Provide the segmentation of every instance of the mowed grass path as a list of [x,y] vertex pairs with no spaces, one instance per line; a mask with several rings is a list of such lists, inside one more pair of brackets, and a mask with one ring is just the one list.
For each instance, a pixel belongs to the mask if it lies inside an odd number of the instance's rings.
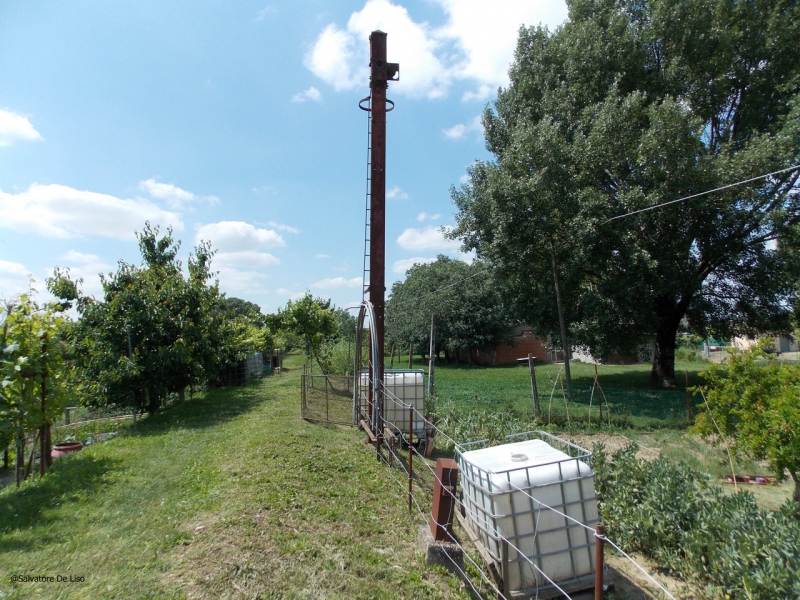
[[[299,418],[299,356],[284,373],[244,388],[217,390],[141,423],[138,429],[60,460],[42,481],[0,491],[0,598],[418,598],[467,597],[460,583],[440,570],[427,567],[415,546],[419,516],[409,515],[403,494],[355,429],[308,424]],[[11,583],[13,576],[63,576],[67,581]]]

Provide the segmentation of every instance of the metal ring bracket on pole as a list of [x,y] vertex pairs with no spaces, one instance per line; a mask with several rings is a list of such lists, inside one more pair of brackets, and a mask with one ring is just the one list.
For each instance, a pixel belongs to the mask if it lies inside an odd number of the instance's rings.
[[372,109],[369,107],[364,107],[363,104],[366,100],[367,101],[371,100],[371,96],[367,96],[359,101],[359,108],[364,111],[369,112],[371,112]]
[[395,105],[393,101],[387,98],[386,101],[386,103],[391,105],[391,107],[387,107],[386,110],[387,113],[392,111],[393,110],[394,110]]

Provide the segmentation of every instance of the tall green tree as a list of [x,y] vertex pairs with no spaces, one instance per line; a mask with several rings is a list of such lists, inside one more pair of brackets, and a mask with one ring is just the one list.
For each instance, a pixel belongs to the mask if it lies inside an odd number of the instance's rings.
[[306,292],[303,297],[296,300],[289,300],[285,309],[280,310],[273,320],[280,329],[300,337],[303,341],[307,357],[311,360],[316,360],[320,367],[323,368],[320,362],[320,350],[324,341],[339,334],[339,323],[335,312],[331,305],[331,299],[315,298],[310,292]]
[[49,426],[73,397],[70,365],[64,361],[65,345],[64,337],[66,322],[60,305],[41,306],[35,302],[31,294],[23,294],[18,298],[7,303],[0,317],[0,397],[0,446],[4,450],[12,439],[16,439],[16,460],[17,482],[20,478],[23,456],[24,440],[27,433],[39,428],[44,450],[40,460],[47,462],[50,452]]
[[75,328],[73,342],[80,349],[76,354],[87,380],[99,381],[106,401],[132,402],[139,408],[155,412],[166,394],[174,392],[182,398],[185,388],[191,384],[217,381],[225,367],[242,358],[242,340],[248,339],[227,314],[216,282],[211,282],[210,262],[213,254],[209,244],[201,243],[188,258],[188,276],[184,276],[181,262],[177,258],[179,243],[173,239],[171,228],[163,236],[148,223],[137,236],[143,260],[141,267],[120,261],[116,273],[101,276],[104,294],[102,301],[79,295],[67,274],[57,271],[49,283],[50,290],[68,301],[75,298],[80,318]]
[[653,383],[673,384],[676,331],[685,317],[696,332],[735,333],[786,329],[799,265],[788,251],[796,243],[800,209],[797,169],[666,207],[611,221],[613,217],[793,166],[800,162],[800,8],[795,2],[711,0],[575,0],[569,3],[569,21],[552,32],[538,26],[521,30],[509,84],[483,116],[487,145],[496,160],[473,165],[470,182],[452,193],[458,212],[454,235],[497,267],[527,321],[541,333],[559,333],[553,271],[559,274],[571,341],[602,357],[616,351],[631,351],[645,339],[655,337]]
[[431,325],[431,317],[435,315],[436,351],[444,350],[448,355],[501,343],[508,340],[513,322],[510,312],[498,291],[499,286],[490,267],[479,261],[471,265],[439,254],[434,263],[415,265],[409,269],[405,281],[394,283],[386,310],[387,342],[405,350],[410,344],[423,353],[428,351]]

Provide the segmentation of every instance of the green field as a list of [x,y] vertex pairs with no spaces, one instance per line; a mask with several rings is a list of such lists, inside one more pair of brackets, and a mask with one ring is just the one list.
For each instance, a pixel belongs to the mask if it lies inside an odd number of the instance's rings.
[[[141,422],[135,434],[125,425],[119,436],[59,460],[43,480],[0,490],[0,598],[307,598],[419,598],[466,597],[460,582],[425,564],[415,547],[419,514],[409,514],[401,487],[394,488],[384,466],[355,429],[305,423],[299,417],[299,356],[286,360],[284,373],[244,387],[216,390]],[[12,576],[67,577],[67,582],[11,583]]]
[[[676,363],[676,373],[681,375],[675,389],[653,389],[649,384],[650,365],[610,366],[597,366],[598,379],[603,392],[592,388],[595,374],[595,366],[572,361],[573,396],[571,402],[565,402],[566,389],[562,364],[544,364],[536,367],[537,386],[544,423],[554,423],[560,426],[570,426],[574,420],[587,425],[590,414],[596,426],[600,423],[599,399],[604,398],[604,423],[608,420],[607,406],[611,409],[612,425],[616,428],[634,428],[641,429],[666,427],[675,428],[685,427],[687,419],[684,372],[688,370],[690,387],[702,383],[699,373],[704,367],[703,363]],[[527,365],[514,365],[498,367],[469,366],[437,362],[435,373],[437,411],[444,414],[452,409],[461,412],[477,409],[509,410],[527,418],[534,413],[529,371]],[[691,397],[693,413],[702,400],[698,394]],[[425,367],[420,359],[415,366]]]

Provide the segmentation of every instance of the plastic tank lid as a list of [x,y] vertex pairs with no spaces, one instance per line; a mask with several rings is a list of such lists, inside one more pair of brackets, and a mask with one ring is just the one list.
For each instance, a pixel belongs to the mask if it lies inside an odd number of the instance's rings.
[[520,468],[552,463],[559,461],[573,459],[569,455],[554,448],[544,441],[540,440],[528,440],[465,452],[462,456],[466,461],[487,472],[498,473]]

